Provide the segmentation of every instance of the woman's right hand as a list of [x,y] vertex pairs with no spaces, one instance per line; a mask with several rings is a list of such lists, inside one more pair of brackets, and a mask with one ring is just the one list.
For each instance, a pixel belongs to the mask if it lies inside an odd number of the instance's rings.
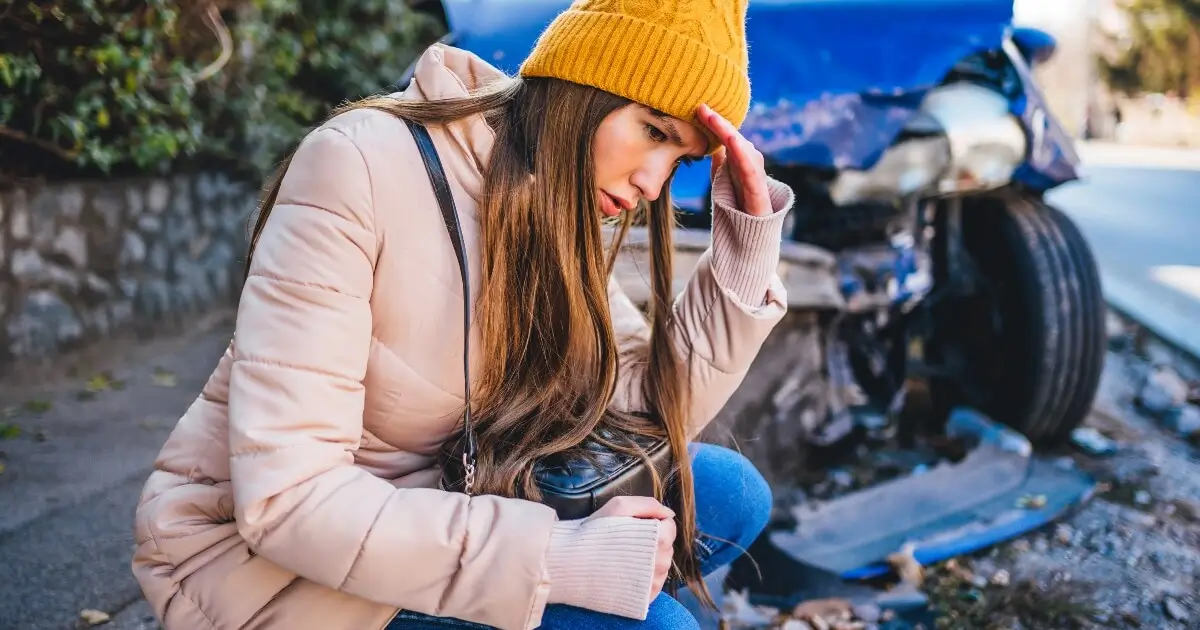
[[670,509],[651,497],[621,496],[611,499],[587,519],[619,516],[658,520],[658,537],[653,576],[650,594],[651,601],[657,596],[664,586],[673,562],[674,545],[676,534],[675,513]]

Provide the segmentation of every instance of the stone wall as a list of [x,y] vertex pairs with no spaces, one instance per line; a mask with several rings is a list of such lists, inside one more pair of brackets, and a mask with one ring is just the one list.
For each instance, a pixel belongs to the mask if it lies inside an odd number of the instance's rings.
[[232,303],[237,294],[245,248],[247,218],[257,202],[258,189],[220,175],[204,174],[192,176],[58,183],[0,191],[0,371],[24,360],[47,357],[123,330],[149,330],[165,324],[182,324],[207,309]]

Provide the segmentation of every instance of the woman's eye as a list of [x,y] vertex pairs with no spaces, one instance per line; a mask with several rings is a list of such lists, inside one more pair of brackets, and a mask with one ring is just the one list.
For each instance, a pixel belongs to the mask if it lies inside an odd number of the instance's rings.
[[647,123],[645,126],[648,136],[655,142],[665,142],[668,138],[665,133],[653,125]]

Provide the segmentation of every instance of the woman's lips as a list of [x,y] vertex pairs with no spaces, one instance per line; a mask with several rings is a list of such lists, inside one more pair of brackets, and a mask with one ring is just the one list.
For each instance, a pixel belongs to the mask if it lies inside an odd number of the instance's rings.
[[621,203],[614,197],[603,191],[601,191],[601,210],[604,215],[610,217],[615,217],[619,215],[622,209]]

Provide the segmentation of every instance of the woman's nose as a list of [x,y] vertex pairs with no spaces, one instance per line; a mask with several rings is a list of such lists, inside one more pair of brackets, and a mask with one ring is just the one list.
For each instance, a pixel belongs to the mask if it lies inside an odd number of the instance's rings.
[[656,200],[661,194],[664,185],[671,173],[671,168],[656,164],[651,164],[645,166],[634,173],[631,182],[639,191],[642,198],[651,202]]

